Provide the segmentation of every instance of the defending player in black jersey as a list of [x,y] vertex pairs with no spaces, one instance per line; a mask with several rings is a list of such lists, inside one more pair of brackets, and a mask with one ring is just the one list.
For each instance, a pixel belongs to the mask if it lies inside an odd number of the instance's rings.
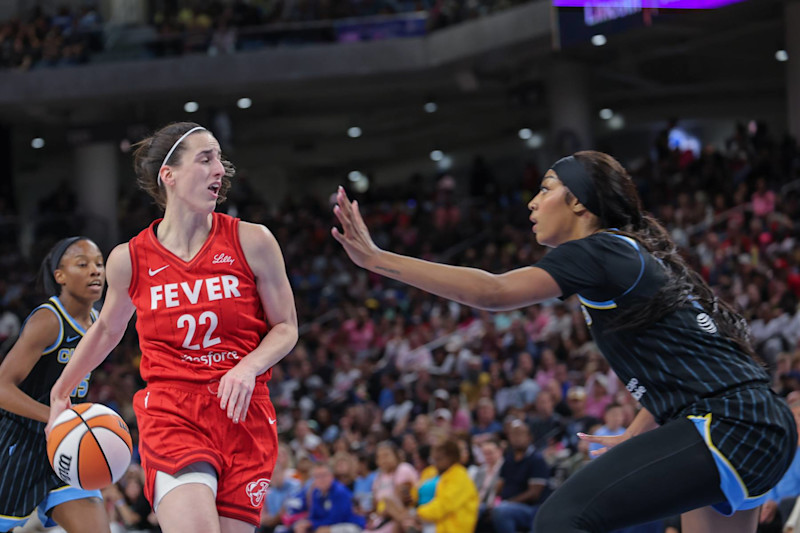
[[751,356],[746,324],[728,305],[717,299],[702,278],[688,268],[663,227],[642,211],[635,186],[624,168],[610,155],[587,151],[559,160],[543,177],[540,190],[528,205],[537,241],[554,249],[537,264],[497,275],[476,269],[437,264],[380,250],[373,242],[357,208],[340,187],[334,211],[344,229],[331,231],[357,265],[461,303],[488,310],[507,310],[526,306],[552,298],[578,295],[593,336],[611,366],[643,408],[622,437],[579,436],[583,439],[604,444],[608,451],[567,480],[538,510],[534,528],[537,533],[605,532],[682,513],[683,533],[750,533],[756,530],[761,497],[780,479],[794,456],[797,433],[790,409],[769,388],[769,378]]
[[[78,342],[97,317],[93,305],[101,297],[105,280],[103,256],[95,243],[84,237],[71,237],[60,241],[52,248],[42,264],[41,273],[46,292],[54,296],[35,309],[26,320],[19,338],[0,366],[0,407],[3,411],[0,420],[0,531],[9,531],[14,527],[22,525],[37,511],[43,524],[51,527],[56,523],[70,533],[92,531],[109,532],[109,524],[99,491],[87,491],[66,485],[56,475],[48,462],[44,429],[49,417],[50,389],[60,375]],[[88,374],[71,395],[71,402],[78,403],[84,401],[88,390],[89,378]]]

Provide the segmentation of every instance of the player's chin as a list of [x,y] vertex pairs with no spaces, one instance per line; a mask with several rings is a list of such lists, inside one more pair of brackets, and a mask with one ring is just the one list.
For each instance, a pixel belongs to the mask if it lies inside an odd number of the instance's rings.
[[103,290],[103,285],[89,285],[85,287],[83,292],[85,297],[92,298],[96,299],[102,296]]

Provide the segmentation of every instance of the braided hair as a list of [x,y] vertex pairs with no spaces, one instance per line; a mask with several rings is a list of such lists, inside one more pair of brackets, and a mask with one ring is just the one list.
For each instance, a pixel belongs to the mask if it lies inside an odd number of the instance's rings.
[[619,162],[609,155],[594,151],[582,151],[574,154],[575,159],[582,164],[594,183],[599,202],[598,217],[602,228],[617,228],[621,234],[631,237],[644,246],[665,268],[666,282],[654,297],[623,312],[618,316],[613,327],[618,330],[638,329],[654,323],[663,317],[693,301],[700,305],[715,321],[721,334],[733,342],[744,352],[753,358],[758,359],[752,347],[750,331],[746,321],[731,305],[717,297],[711,288],[699,274],[688,266],[666,229],[653,217],[644,211],[634,183],[629,174]]

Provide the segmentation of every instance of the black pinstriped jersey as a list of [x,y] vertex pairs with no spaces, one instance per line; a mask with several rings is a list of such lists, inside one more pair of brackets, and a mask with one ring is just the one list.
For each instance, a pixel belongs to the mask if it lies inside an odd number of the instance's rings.
[[[26,378],[20,383],[19,388],[28,395],[40,402],[49,405],[51,389],[59,377],[78,343],[85,333],[84,329],[64,308],[58,297],[54,296],[36,308],[26,320],[34,313],[41,309],[46,309],[55,314],[59,321],[59,333],[54,343],[45,349],[42,355]],[[32,431],[43,431],[45,424],[31,419],[7,412],[3,412],[3,416],[12,420]],[[71,393],[71,403],[82,403],[86,398],[91,373],[89,373]],[[93,308],[92,313],[93,322],[97,317],[97,313]]]
[[695,302],[687,301],[686,306],[675,310],[651,325],[636,329],[626,330],[610,327],[618,313],[633,304],[655,296],[666,280],[666,274],[661,263],[633,239],[611,232],[601,232],[585,238],[567,242],[554,249],[535,265],[545,270],[556,280],[562,291],[562,298],[577,294],[594,339],[609,364],[636,399],[662,423],[674,417],[698,400],[718,395],[747,383],[768,385],[769,379],[765,371],[733,342],[720,334],[714,321],[704,309]]

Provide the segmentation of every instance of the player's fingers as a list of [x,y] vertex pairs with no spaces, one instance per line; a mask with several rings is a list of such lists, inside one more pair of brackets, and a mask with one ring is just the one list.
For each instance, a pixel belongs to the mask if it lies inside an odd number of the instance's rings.
[[246,394],[242,402],[241,413],[240,419],[243,423],[245,421],[249,408],[249,406],[252,400],[252,391],[251,393]]
[[348,214],[349,210],[349,202],[346,194],[340,185],[337,191],[337,202],[338,206],[344,214]]
[[603,436],[597,436],[584,433],[580,432],[576,435],[582,440],[593,443],[602,443],[608,438]]
[[348,227],[350,223],[349,219],[339,204],[334,207],[334,213],[342,227],[344,233],[348,233]]
[[220,399],[220,408],[225,410],[229,403],[231,392],[231,387],[226,379],[223,378],[220,382],[218,396]]
[[597,457],[605,453],[608,449],[607,447],[604,447],[599,449],[590,451],[590,455],[593,457]]
[[362,226],[367,227],[363,220],[363,218],[360,212],[359,205],[356,199],[353,202],[353,217],[356,224]]
[[341,205],[336,205],[334,208],[334,212],[342,228],[343,236],[348,236],[352,234],[352,223],[348,216],[345,212]]
[[242,411],[243,405],[244,400],[246,396],[246,392],[240,389],[242,388],[237,388],[236,399],[235,403],[232,402],[232,410],[231,417],[234,423],[238,423],[240,419]]
[[227,414],[228,418],[233,419],[235,414],[240,393],[237,387],[233,387],[230,395],[228,401]]

